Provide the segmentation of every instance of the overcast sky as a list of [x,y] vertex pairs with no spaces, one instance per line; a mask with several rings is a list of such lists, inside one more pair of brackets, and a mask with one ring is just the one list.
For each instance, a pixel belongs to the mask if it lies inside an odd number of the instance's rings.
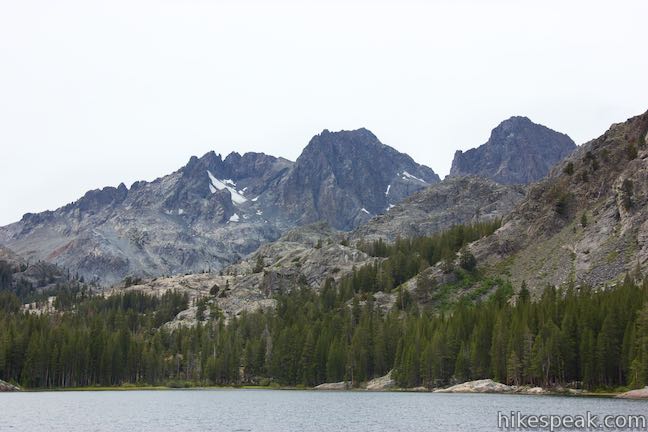
[[369,128],[383,141],[446,176],[455,150],[480,146],[500,120],[521,114],[571,136],[578,144],[600,135],[609,125],[648,110],[648,1],[382,1],[206,1],[192,0],[64,1],[0,0],[0,226],[18,220],[24,213],[56,208],[80,197],[86,190],[143,179],[150,180],[178,169],[192,156],[212,150],[225,155],[232,151],[260,151],[294,160],[313,135],[323,130]]

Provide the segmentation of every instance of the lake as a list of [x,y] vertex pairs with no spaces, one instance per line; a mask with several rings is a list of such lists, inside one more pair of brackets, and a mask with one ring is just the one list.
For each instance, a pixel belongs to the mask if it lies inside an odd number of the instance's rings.
[[338,431],[444,431],[498,431],[498,410],[510,415],[510,411],[519,411],[524,414],[584,414],[588,411],[601,416],[611,414],[648,414],[648,402],[600,398],[479,394],[390,393],[212,389],[201,390],[48,392],[0,393],[0,431],[84,431],[130,432],[149,431],[153,432],[168,431],[199,432],[208,431],[267,431],[274,432],[297,431],[329,432]]

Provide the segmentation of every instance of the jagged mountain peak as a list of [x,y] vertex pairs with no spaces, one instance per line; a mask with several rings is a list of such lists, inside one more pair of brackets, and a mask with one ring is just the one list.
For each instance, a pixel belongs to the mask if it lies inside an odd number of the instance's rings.
[[324,153],[329,157],[334,157],[348,159],[352,156],[359,157],[389,156],[399,162],[403,161],[417,166],[417,170],[421,168],[426,172],[420,174],[427,181],[435,182],[440,180],[436,174],[429,168],[416,164],[410,156],[395,149],[381,142],[376,135],[366,128],[361,128],[353,130],[342,130],[333,132],[326,129],[312,138],[298,159],[310,157],[314,154]]
[[313,137],[297,160],[293,169],[284,184],[276,204],[287,210],[290,217],[302,224],[324,220],[336,229],[349,230],[368,220],[372,216],[386,211],[389,207],[418,190],[440,181],[432,169],[418,164],[410,157],[380,142],[374,134],[364,128],[351,131],[331,132],[327,130]]
[[335,158],[345,154],[371,152],[377,151],[385,147],[372,132],[364,128],[353,130],[344,130],[331,132],[327,129],[312,137],[308,144],[304,149],[297,160],[313,157],[316,155],[324,155],[328,158]]
[[359,127],[361,128],[346,130],[332,131],[328,129],[323,129],[320,134],[315,135],[315,137],[327,135],[337,135],[342,136],[346,135],[351,136],[366,136],[371,138],[377,141],[377,138],[371,131],[364,127]]
[[348,144],[370,143],[383,145],[374,134],[368,128],[360,127],[362,128],[346,130],[344,129],[337,131],[332,131],[328,129],[325,129],[311,139],[311,143],[319,139],[324,140],[323,142],[333,143],[335,139],[340,139],[347,140]]
[[455,154],[450,172],[450,176],[474,175],[488,178],[503,184],[526,184],[542,179],[547,175],[551,167],[568,155],[576,148],[575,143],[565,134],[557,132],[545,126],[532,122],[528,117],[514,116],[505,120],[492,130],[488,141],[482,145],[464,152],[459,149]]
[[0,242],[28,259],[50,261],[70,269],[91,280],[113,283],[128,275],[145,276],[217,270],[240,259],[293,227],[322,220],[336,229],[350,230],[416,191],[439,180],[431,169],[414,162],[410,157],[382,144],[367,128],[353,131],[323,132],[313,138],[296,162],[256,152],[231,152],[225,157],[215,151],[192,157],[177,171],[149,182],[137,181],[129,189],[124,185],[90,191],[78,200],[57,210],[27,215],[19,222],[0,228]]
[[533,122],[526,116],[512,116],[507,119],[502,121],[497,128],[507,128],[514,127],[540,125]]

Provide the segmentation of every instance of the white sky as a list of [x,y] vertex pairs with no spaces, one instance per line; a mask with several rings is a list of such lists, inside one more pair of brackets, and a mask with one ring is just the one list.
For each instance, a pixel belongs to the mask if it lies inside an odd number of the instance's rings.
[[601,134],[611,124],[648,110],[648,3],[644,1],[476,1],[268,1],[130,0],[126,1],[0,0],[0,225],[18,220],[24,213],[56,208],[80,197],[86,190],[161,176],[182,167],[192,155],[201,155],[212,149],[219,153],[260,151],[294,160],[313,135],[321,131],[368,127],[383,141],[429,166],[442,176],[448,173],[454,151],[481,145],[498,122],[512,115],[526,115],[534,121],[569,134],[578,144]]

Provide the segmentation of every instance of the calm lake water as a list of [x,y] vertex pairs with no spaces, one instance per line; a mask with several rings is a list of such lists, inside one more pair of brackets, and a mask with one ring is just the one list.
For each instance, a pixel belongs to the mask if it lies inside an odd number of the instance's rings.
[[588,411],[598,415],[617,414],[648,414],[648,402],[595,398],[544,396],[462,394],[337,392],[257,390],[210,390],[4,393],[0,393],[0,431],[106,431],[110,432],[163,431],[201,432],[206,431],[269,431],[273,432],[298,431],[330,432],[335,431],[444,431],[498,431],[497,413],[515,411],[527,414],[584,414]]

